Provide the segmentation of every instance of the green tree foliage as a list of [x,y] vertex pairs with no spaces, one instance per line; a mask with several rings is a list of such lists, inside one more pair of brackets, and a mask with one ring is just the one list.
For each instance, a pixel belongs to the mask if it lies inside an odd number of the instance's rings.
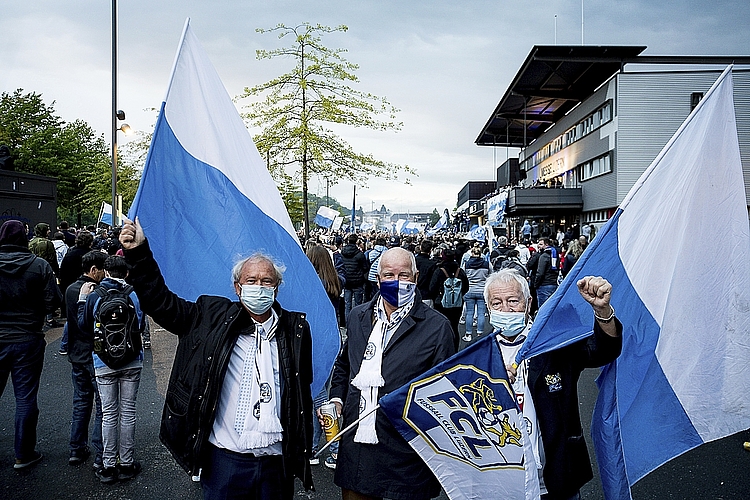
[[306,237],[309,233],[308,179],[312,175],[318,175],[335,184],[338,180],[345,179],[362,184],[372,175],[395,180],[399,173],[414,174],[411,168],[378,160],[371,155],[357,152],[344,140],[327,127],[335,124],[369,128],[380,131],[399,130],[403,124],[396,121],[397,109],[390,105],[386,99],[354,89],[350,85],[358,82],[355,72],[359,67],[343,58],[344,49],[331,49],[321,44],[321,36],[333,32],[345,32],[348,28],[342,25],[334,28],[306,23],[291,28],[281,24],[269,30],[257,29],[259,33],[277,33],[280,40],[289,36],[294,39],[288,47],[257,51],[257,59],[287,58],[295,62],[295,67],[288,72],[260,85],[245,89],[238,99],[261,98],[245,108],[249,111],[243,115],[249,124],[263,130],[253,138],[261,154],[266,159],[270,172],[278,182],[283,179],[287,166],[294,165],[301,179],[303,214]]
[[[16,170],[24,172],[57,178],[58,216],[62,219],[76,220],[78,224],[94,222],[102,201],[111,199],[111,162],[108,143],[85,122],[77,119],[69,124],[55,114],[54,103],[46,104],[40,94],[33,92],[25,93],[21,88],[12,93],[4,92],[0,95],[0,144],[7,144],[10,148]],[[124,195],[125,202],[132,202],[140,172],[126,164],[118,165],[118,192]]]

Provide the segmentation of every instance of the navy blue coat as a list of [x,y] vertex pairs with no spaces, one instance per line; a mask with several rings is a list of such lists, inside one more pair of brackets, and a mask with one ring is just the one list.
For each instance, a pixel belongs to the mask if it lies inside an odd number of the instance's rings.
[[[335,482],[338,486],[368,495],[396,500],[415,500],[432,498],[440,494],[440,485],[430,470],[393,426],[382,411],[377,410],[376,427],[379,443],[375,445],[354,443],[355,429],[342,437],[338,456]],[[393,335],[383,354],[382,375],[386,384],[378,391],[380,397],[402,386],[454,354],[453,332],[447,319],[421,302],[418,291],[413,308]],[[378,294],[373,300],[352,309],[347,326],[348,337],[334,366],[330,395],[343,401],[343,427],[359,418],[360,391],[350,383],[359,371],[374,321],[374,308],[380,298]]]

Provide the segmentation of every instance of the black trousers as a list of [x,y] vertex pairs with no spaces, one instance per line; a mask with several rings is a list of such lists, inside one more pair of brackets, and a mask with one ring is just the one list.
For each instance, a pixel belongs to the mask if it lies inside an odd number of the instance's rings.
[[255,457],[250,454],[237,453],[207,444],[207,456],[201,474],[201,484],[204,500],[234,500],[247,499],[270,500],[292,500],[294,492],[294,477],[286,478],[284,474],[283,460],[281,455]]

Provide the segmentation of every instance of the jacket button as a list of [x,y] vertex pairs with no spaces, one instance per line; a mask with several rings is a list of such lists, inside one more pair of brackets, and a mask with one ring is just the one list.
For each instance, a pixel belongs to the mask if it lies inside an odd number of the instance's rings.
[[212,360],[212,356],[208,356],[207,359],[209,361],[211,361]]
[[297,372],[296,371],[295,376],[299,376],[299,373]]
[[202,395],[199,395],[197,399],[200,400],[202,400]]

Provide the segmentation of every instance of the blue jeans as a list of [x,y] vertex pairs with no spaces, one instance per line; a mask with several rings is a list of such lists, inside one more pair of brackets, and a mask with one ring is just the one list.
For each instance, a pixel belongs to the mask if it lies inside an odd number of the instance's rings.
[[141,367],[114,372],[110,374],[97,376],[96,378],[102,406],[102,433],[103,443],[102,464],[106,467],[115,467],[116,459],[119,450],[120,461],[124,465],[132,465],[134,460],[134,446],[136,411],[136,400],[141,374]]
[[68,325],[67,320],[63,328],[63,333],[61,338],[60,347],[60,351],[64,351],[67,352],[68,340]]
[[252,499],[261,500],[291,500],[294,495],[294,478],[285,478],[283,460],[280,455],[256,457],[250,454],[242,454],[219,448],[211,444],[206,444],[206,455],[201,474],[201,484],[204,500]]
[[43,336],[39,336],[33,340],[24,342],[0,344],[0,396],[3,394],[9,375],[12,381],[16,405],[14,450],[16,459],[26,462],[34,457],[37,438],[37,426],[39,414],[37,399],[43,365],[45,348],[46,344]]
[[469,292],[464,297],[466,308],[466,333],[471,335],[474,316],[475,305],[476,306],[477,322],[477,335],[483,334],[484,328],[486,307],[483,294],[478,292]]
[[557,289],[557,285],[542,285],[536,289],[537,299],[539,309],[543,304],[555,291]]
[[348,320],[349,314],[352,308],[363,303],[364,299],[364,285],[353,289],[344,289],[345,313],[345,319]]
[[93,361],[85,364],[77,363],[72,363],[73,401],[73,407],[70,437],[70,453],[80,456],[88,447],[88,432],[91,415],[95,405],[94,427],[91,436],[91,445],[94,449],[95,463],[101,464],[103,448],[102,437],[102,406],[97,386],[94,372]]

